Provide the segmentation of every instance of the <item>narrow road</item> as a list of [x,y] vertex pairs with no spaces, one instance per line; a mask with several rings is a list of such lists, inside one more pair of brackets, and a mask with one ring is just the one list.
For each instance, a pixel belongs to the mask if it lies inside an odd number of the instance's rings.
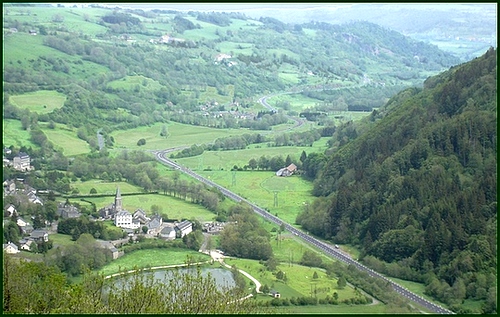
[[329,244],[315,238],[307,234],[287,223],[246,199],[217,184],[210,180],[205,178],[189,169],[167,158],[167,154],[174,149],[151,151],[160,162],[184,173],[209,186],[216,188],[227,197],[237,202],[243,201],[250,205],[256,213],[271,222],[280,226],[283,224],[288,231],[312,245],[322,250],[325,254],[349,265],[353,265],[360,270],[367,272],[370,276],[382,279],[391,285],[396,292],[407,299],[420,305],[435,313],[446,314],[454,314],[453,312],[427,300],[419,295],[415,294],[404,287],[396,283],[377,272],[356,261],[347,255],[341,252]]

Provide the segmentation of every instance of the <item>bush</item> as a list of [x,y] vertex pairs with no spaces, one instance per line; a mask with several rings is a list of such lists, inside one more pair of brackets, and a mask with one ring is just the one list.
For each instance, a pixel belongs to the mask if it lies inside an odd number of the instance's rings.
[[146,144],[146,140],[143,138],[142,138],[138,140],[137,145],[140,146],[144,145]]

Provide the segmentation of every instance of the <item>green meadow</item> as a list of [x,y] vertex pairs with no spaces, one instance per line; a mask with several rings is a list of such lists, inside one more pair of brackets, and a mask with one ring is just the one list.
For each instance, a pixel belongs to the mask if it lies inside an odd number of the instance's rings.
[[[190,146],[193,144],[200,144],[212,142],[218,138],[244,134],[250,131],[242,129],[220,129],[169,122],[171,123],[166,124],[168,131],[168,137],[161,137],[160,135],[163,123],[158,123],[151,126],[143,127],[139,127],[134,129],[115,131],[111,133],[115,141],[115,148],[126,148],[134,150],[143,149],[164,149],[182,146]],[[137,141],[142,138],[146,139],[146,144],[142,146],[137,146]]]
[[82,140],[76,136],[76,129],[72,129],[57,127],[54,129],[44,128],[42,129],[49,141],[53,143],[55,148],[61,150],[65,156],[71,156],[88,153],[90,152],[90,147],[87,142]]
[[17,147],[23,146],[23,145],[28,147],[39,148],[39,146],[31,142],[31,137],[29,131],[22,129],[22,125],[20,120],[12,119],[3,119],[3,134],[2,132],[3,145],[7,147],[13,145]]
[[61,108],[64,104],[66,97],[65,95],[54,91],[41,90],[34,92],[27,93],[20,95],[10,96],[9,101],[14,105],[22,109],[27,109],[32,112],[36,112],[40,114],[45,113],[49,113],[56,109]]
[[[267,284],[270,288],[279,292],[283,298],[299,297],[304,296],[312,296],[316,295],[319,298],[324,298],[328,295],[332,296],[336,291],[340,300],[357,296],[355,290],[349,286],[342,289],[338,288],[337,283],[337,279],[327,276],[323,269],[319,268],[312,268],[296,264],[290,265],[286,263],[282,263],[277,267],[277,271],[280,270],[284,272],[287,278],[286,282],[279,280],[269,271],[265,269],[264,265],[255,260],[232,258],[226,258],[225,262],[230,265],[236,265],[237,268],[247,272],[258,280],[262,285]],[[319,275],[317,279],[312,278],[315,272]]]
[[[198,173],[220,185],[227,188],[261,207],[269,210],[272,214],[276,214],[283,220],[292,224],[295,223],[296,217],[305,205],[315,198],[311,195],[312,185],[313,184],[297,176],[287,177],[277,177],[274,172],[268,171],[241,171],[234,173],[234,183],[233,180],[233,173],[230,171],[203,171]],[[277,200],[277,207],[275,204],[275,196]]]
[[[41,25],[48,26],[58,26],[62,29],[66,29],[70,32],[84,32],[89,35],[95,36],[97,34],[106,32],[106,27],[98,24],[100,17],[110,14],[110,10],[94,8],[80,8],[36,7],[36,13],[30,12],[35,10],[28,7],[7,7],[8,12],[4,14],[4,18],[9,18],[21,22],[27,22],[31,23],[35,22]],[[62,22],[54,22],[53,19],[56,14],[62,18]]]
[[110,182],[99,180],[87,180],[89,181],[81,182],[83,181],[72,182],[72,187],[77,188],[81,194],[89,194],[92,188],[96,189],[97,194],[106,194],[113,195],[116,193],[116,189],[119,188],[121,193],[135,193],[144,191],[140,187],[130,184],[126,182]]
[[150,78],[140,75],[135,76],[127,76],[121,79],[109,82],[108,87],[115,89],[132,90],[139,86],[143,89],[147,89],[156,90],[162,87],[160,83]]

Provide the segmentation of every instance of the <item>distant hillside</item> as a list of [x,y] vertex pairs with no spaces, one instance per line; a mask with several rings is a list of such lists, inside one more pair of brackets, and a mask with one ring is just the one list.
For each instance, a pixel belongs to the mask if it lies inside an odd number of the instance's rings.
[[[265,93],[293,90],[325,90],[347,87],[372,87],[358,92],[359,99],[367,100],[363,106],[369,110],[382,104],[397,91],[409,86],[420,85],[425,78],[458,63],[458,59],[434,46],[415,41],[398,33],[370,23],[354,23],[338,26],[322,23],[312,23],[300,25],[287,24],[273,18],[251,19],[239,13],[177,12],[169,10],[113,9],[98,7],[54,7],[27,5],[4,4],[4,115],[13,119],[35,117],[10,103],[10,96],[41,90],[56,91],[67,96],[64,106],[49,113],[40,114],[37,120],[72,125],[82,129],[80,137],[87,140],[101,128],[107,133],[115,129],[127,129],[171,120],[190,124],[220,127],[229,126],[220,119],[208,119],[205,112],[207,105],[217,103],[217,112],[236,108],[237,103],[246,109],[251,108],[257,97]],[[329,101],[318,95],[319,102]],[[239,127],[244,125],[231,123],[231,127]]]
[[315,182],[314,192],[320,197],[296,219],[309,232],[338,243],[351,243],[361,246],[366,263],[381,265],[374,257],[396,265],[377,268],[391,275],[426,283],[427,293],[450,305],[455,311],[470,312],[462,300],[481,300],[483,312],[497,311],[492,299],[496,297],[496,275],[497,151],[496,50],[490,49],[485,55],[426,80],[423,89],[409,89],[398,94],[360,126],[348,125],[336,133],[330,143],[338,147],[333,154],[324,160],[324,166]]

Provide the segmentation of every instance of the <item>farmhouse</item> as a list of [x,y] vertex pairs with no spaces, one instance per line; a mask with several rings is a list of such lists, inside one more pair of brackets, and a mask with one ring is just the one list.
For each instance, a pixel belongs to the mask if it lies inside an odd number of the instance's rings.
[[97,240],[97,241],[100,245],[102,248],[110,250],[113,260],[114,260],[124,255],[124,251],[119,251],[111,242],[102,240]]
[[288,167],[283,168],[277,171],[276,174],[278,176],[287,177],[292,175],[297,171],[297,167],[295,164],[291,163]]
[[16,185],[14,180],[7,180],[3,182],[4,190],[5,193],[8,194],[14,193],[16,190]]
[[159,234],[162,228],[162,226],[163,220],[161,216],[157,215],[156,215],[152,217],[151,221],[147,223],[148,230],[147,233],[152,235],[156,235]]

